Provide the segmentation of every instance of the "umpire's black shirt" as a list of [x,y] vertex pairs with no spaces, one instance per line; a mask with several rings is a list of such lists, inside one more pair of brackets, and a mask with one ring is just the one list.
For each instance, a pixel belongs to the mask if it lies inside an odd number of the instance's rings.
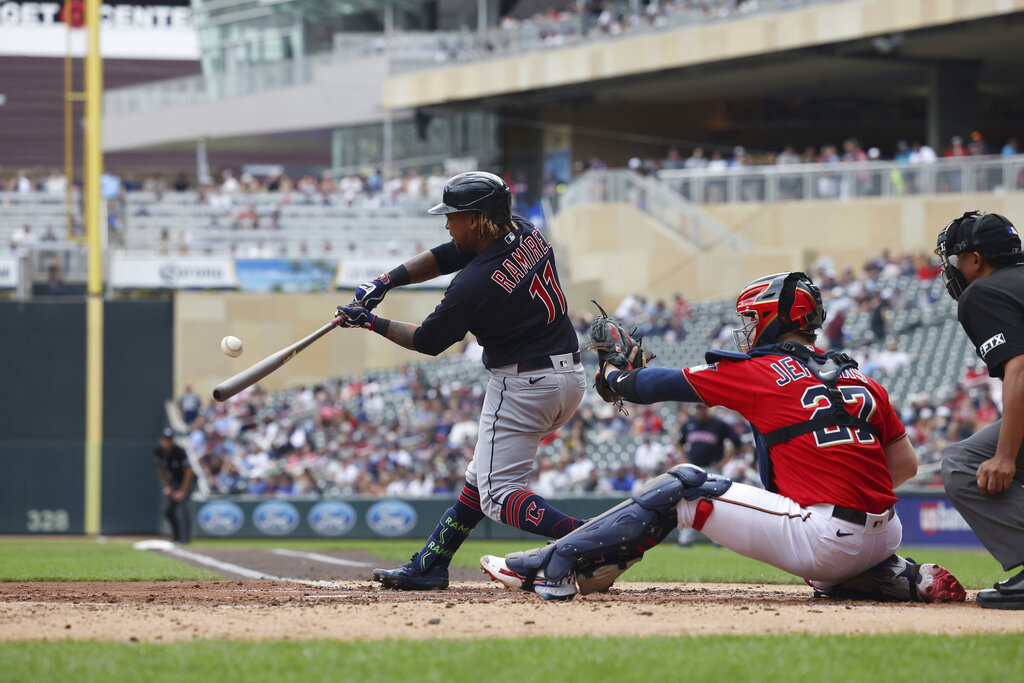
[[958,319],[975,347],[977,353],[987,365],[990,376],[1002,378],[1006,361],[1018,355],[1024,355],[1024,263],[999,268],[988,276],[974,280],[964,291],[958,302]]
[[169,452],[165,451],[162,447],[155,448],[155,460],[158,467],[163,467],[168,471],[170,479],[170,486],[173,488],[180,488],[184,480],[184,474],[186,469],[191,469],[186,452],[178,445],[174,444]]

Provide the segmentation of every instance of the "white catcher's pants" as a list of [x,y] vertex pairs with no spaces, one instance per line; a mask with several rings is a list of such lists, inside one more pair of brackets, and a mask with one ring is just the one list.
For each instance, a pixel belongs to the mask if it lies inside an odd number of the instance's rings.
[[[710,539],[740,554],[766,563],[805,579],[814,580],[816,589],[825,590],[870,568],[893,554],[901,541],[902,527],[898,515],[867,515],[867,522],[862,525],[831,517],[833,505],[819,504],[803,507],[786,497],[744,484],[734,483],[723,495],[713,500],[714,507],[702,530]],[[698,502],[682,500],[677,505],[678,529],[691,528]]]

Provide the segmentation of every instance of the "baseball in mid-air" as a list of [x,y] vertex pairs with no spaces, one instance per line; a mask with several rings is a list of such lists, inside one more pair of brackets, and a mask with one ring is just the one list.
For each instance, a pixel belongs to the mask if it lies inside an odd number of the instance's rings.
[[234,358],[240,356],[243,350],[242,342],[238,337],[232,336],[226,336],[221,341],[221,350],[227,355]]

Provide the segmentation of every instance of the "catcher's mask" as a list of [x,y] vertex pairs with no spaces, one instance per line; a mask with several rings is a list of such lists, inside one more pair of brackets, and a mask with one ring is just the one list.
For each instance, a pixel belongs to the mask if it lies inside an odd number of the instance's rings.
[[744,353],[755,347],[774,343],[782,335],[795,330],[811,334],[821,327],[827,317],[818,288],[807,275],[801,272],[791,272],[771,275],[756,279],[744,288],[737,299],[736,312],[746,322],[742,327],[733,331],[733,337],[738,349]]
[[947,291],[954,300],[958,300],[969,283],[958,267],[958,256],[963,253],[978,252],[989,261],[1021,254],[1021,242],[1016,229],[1006,217],[998,214],[983,214],[978,211],[969,211],[951,222],[938,234],[937,246],[934,252],[941,259],[942,277]]
[[479,211],[499,225],[511,221],[511,191],[503,179],[491,173],[480,171],[473,171],[456,175],[449,179],[444,188],[442,202],[427,211],[431,214],[445,214],[466,211]]

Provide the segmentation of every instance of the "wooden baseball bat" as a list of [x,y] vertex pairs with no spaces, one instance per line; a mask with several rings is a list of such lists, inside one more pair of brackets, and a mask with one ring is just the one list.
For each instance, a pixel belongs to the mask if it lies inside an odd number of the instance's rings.
[[337,321],[332,321],[294,344],[273,354],[258,362],[215,387],[213,391],[213,397],[216,401],[223,402],[277,370],[303,350],[332,330],[337,326]]

